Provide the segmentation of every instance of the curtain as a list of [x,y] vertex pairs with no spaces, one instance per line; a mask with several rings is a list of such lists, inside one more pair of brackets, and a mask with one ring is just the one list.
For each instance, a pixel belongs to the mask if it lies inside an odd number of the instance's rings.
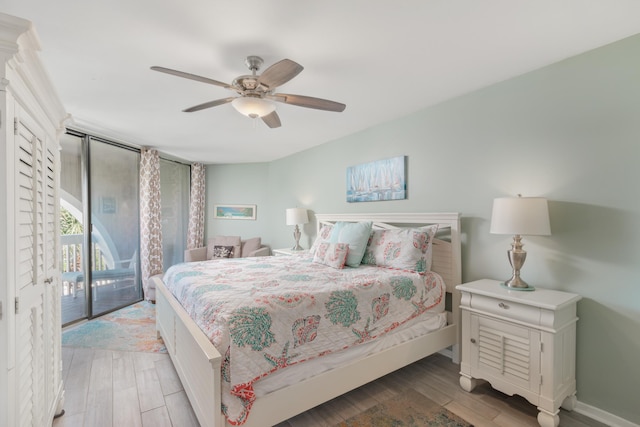
[[158,151],[144,148],[141,151],[140,176],[140,246],[141,274],[143,288],[145,299],[152,299],[156,297],[149,292],[149,278],[154,275],[163,273],[162,227],[161,222],[160,163]]
[[188,230],[187,249],[195,249],[204,246],[204,230],[205,208],[205,165],[198,163],[194,163],[191,167],[191,191]]

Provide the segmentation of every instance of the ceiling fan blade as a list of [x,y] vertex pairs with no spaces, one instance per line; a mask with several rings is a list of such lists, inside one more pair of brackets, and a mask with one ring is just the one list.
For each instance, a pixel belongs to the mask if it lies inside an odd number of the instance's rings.
[[275,110],[269,114],[267,115],[262,117],[263,122],[269,127],[272,128],[277,128],[281,126],[281,122],[279,117]]
[[211,79],[204,77],[184,72],[163,67],[156,66],[152,66],[151,69],[152,70],[181,77],[188,79],[202,82],[222,87],[229,89],[233,88],[228,84]]
[[284,59],[267,68],[258,78],[257,83],[266,86],[270,89],[277,87],[289,81],[301,72],[304,68],[303,66],[289,59]]
[[231,102],[236,97],[230,97],[228,98],[220,99],[208,102],[191,107],[183,110],[183,112],[193,112],[225,104]]
[[277,93],[266,97],[277,101],[303,107],[328,111],[341,112],[346,108],[346,105],[338,102],[313,97],[298,95]]

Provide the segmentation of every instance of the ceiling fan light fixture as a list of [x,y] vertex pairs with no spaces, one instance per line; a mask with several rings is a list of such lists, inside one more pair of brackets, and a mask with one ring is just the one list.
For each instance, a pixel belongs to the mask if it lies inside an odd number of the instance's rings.
[[263,117],[275,111],[276,107],[275,103],[269,100],[255,97],[248,97],[238,97],[232,100],[232,104],[235,109],[242,114],[248,117],[253,118]]

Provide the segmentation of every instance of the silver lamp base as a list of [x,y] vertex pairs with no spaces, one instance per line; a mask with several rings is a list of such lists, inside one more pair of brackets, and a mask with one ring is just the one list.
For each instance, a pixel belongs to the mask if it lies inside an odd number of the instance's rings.
[[531,286],[521,279],[520,275],[520,271],[526,259],[527,252],[521,248],[523,247],[520,235],[515,235],[513,239],[512,248],[507,252],[510,263],[513,269],[512,277],[504,282],[503,287],[513,290],[530,291],[536,289],[532,286]]
[[509,289],[523,291],[527,291],[534,290],[535,288],[526,283],[526,282],[519,277],[513,277],[506,281],[502,283],[504,287]]
[[299,244],[299,240],[301,236],[301,233],[299,229],[298,225],[296,225],[295,228],[293,235],[295,239],[295,243],[294,247],[291,248],[292,251],[300,251],[304,249]]

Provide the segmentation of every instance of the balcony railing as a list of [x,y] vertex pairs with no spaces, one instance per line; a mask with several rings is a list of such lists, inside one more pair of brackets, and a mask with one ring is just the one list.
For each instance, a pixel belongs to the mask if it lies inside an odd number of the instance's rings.
[[[75,295],[77,291],[83,289],[84,285],[84,276],[82,263],[83,249],[83,234],[61,235],[62,257],[62,289],[63,295]],[[132,258],[120,261],[112,261],[113,265],[109,265],[107,260],[112,258],[105,255],[98,244],[92,243],[91,250],[92,251],[91,264],[92,278],[94,285],[101,285],[110,282],[127,279],[133,279],[135,285],[136,279],[136,263],[137,253],[134,253]]]

